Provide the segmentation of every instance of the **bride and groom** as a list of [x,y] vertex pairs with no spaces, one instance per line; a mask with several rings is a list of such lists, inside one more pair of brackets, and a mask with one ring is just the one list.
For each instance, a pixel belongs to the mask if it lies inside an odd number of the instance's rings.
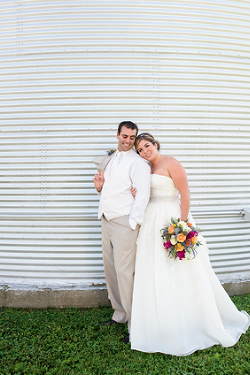
[[94,178],[95,186],[100,195],[100,200],[98,216],[102,221],[102,246],[105,274],[108,292],[114,312],[111,320],[102,325],[128,323],[128,335],[123,342],[131,342],[131,349],[147,352],[160,352],[179,356],[188,355],[197,350],[220,344],[225,347],[234,345],[250,325],[250,317],[245,311],[239,312],[221,285],[213,271],[209,259],[205,239],[199,234],[198,238],[201,243],[196,257],[192,260],[171,258],[164,247],[160,230],[169,223],[172,217],[179,218],[184,221],[188,218],[190,223],[195,224],[189,212],[190,195],[186,173],[183,167],[175,158],[159,154],[160,145],[150,133],[143,133],[137,136],[138,128],[132,121],[125,121],[119,124],[117,135],[118,145],[116,152],[104,158],[97,158],[93,160],[97,165],[98,173]]

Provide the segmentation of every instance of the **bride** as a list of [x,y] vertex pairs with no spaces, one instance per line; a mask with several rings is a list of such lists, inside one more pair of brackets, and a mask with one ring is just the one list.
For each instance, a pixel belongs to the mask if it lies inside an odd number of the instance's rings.
[[221,285],[210,264],[205,239],[199,234],[198,239],[201,244],[197,249],[197,254],[194,259],[174,259],[168,256],[168,251],[164,248],[161,236],[161,229],[170,223],[172,218],[178,218],[184,221],[187,220],[195,225],[192,217],[189,212],[190,197],[187,178],[184,168],[174,157],[160,155],[159,151],[160,145],[150,133],[142,133],[136,138],[135,147],[140,156],[147,160],[151,167],[151,196],[137,242],[137,249],[130,338],[132,349],[147,352],[158,352],[180,356],[186,356],[200,349],[208,348],[219,343],[225,347],[233,346],[246,331],[250,323],[250,317],[245,311],[239,312]]

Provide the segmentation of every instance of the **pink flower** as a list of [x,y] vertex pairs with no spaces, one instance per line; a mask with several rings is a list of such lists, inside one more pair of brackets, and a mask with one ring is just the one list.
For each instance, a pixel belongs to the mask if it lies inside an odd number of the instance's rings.
[[185,251],[183,250],[184,251],[179,251],[178,250],[177,255],[180,261],[181,260],[184,258],[185,258]]
[[198,235],[198,232],[196,231],[192,231],[187,234],[186,239],[189,239],[193,238],[193,237]]
[[172,243],[169,241],[165,242],[163,244],[166,249],[170,249],[168,248],[172,247]]

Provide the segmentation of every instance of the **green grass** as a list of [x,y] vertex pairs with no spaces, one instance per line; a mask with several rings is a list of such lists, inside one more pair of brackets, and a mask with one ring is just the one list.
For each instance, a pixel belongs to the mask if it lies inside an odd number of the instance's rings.
[[[125,344],[121,341],[127,333],[125,325],[118,326],[100,327],[98,323],[110,318],[112,314],[112,309],[108,307],[89,309],[57,309],[35,310],[4,308],[0,309],[0,375],[21,374],[28,374],[33,375],[38,374],[55,375],[116,374],[121,375],[136,374],[203,375],[214,374],[218,375],[227,374],[237,375],[242,374],[250,374],[250,329],[233,348],[226,348],[217,346],[201,351],[196,352],[188,357],[176,357],[159,353],[151,354],[131,351],[130,344]],[[239,309],[250,312],[250,295],[236,296],[232,299]]]

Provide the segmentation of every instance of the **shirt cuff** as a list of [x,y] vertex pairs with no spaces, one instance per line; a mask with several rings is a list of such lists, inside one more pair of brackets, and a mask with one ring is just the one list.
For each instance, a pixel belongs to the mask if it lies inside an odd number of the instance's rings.
[[131,218],[129,218],[129,223],[132,230],[135,230],[137,226],[137,222]]

